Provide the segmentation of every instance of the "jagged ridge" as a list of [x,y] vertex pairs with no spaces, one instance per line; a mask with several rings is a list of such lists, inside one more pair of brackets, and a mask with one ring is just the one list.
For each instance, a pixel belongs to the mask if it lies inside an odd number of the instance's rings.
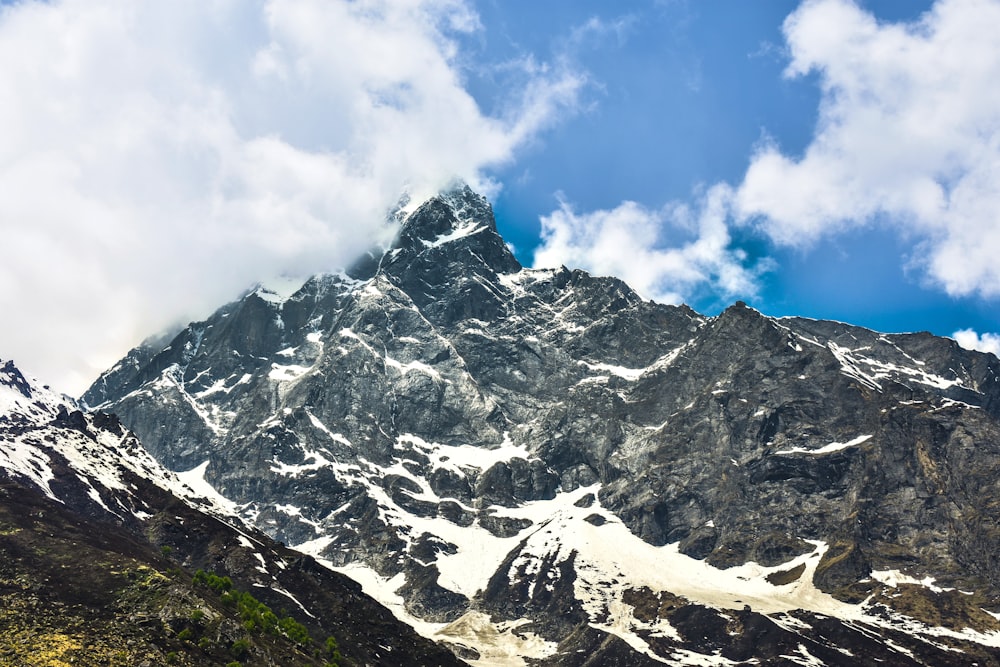
[[999,534],[995,524],[1000,362],[929,334],[885,335],[840,323],[768,318],[739,303],[712,319],[688,309],[645,302],[621,281],[568,270],[523,270],[499,236],[487,201],[464,187],[425,202],[406,218],[393,248],[348,273],[314,277],[287,300],[259,290],[179,334],[165,349],[135,351],[145,364],[121,364],[101,378],[83,399],[118,413],[166,465],[181,470],[207,463],[206,478],[256,526],[354,577],[426,634],[466,646],[465,658],[491,665],[509,652],[555,664],[582,664],[580,660],[749,660],[777,664],[817,656],[834,665],[852,650],[900,664],[921,659],[947,665],[996,654],[997,611]]

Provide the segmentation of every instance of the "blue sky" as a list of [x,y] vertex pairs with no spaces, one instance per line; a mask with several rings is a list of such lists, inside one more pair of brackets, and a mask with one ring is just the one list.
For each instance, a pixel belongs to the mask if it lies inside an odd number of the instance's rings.
[[[504,234],[519,248],[521,258],[529,264],[540,229],[538,217],[554,207],[556,191],[582,210],[612,208],[625,198],[656,208],[672,200],[689,200],[697,187],[721,181],[739,183],[758,142],[769,136],[787,154],[800,155],[814,136],[821,94],[815,74],[791,79],[781,76],[789,61],[781,29],[784,18],[800,4],[792,1],[677,3],[625,3],[609,8],[608,3],[566,3],[554,13],[547,3],[484,3],[481,14],[489,32],[484,51],[497,59],[524,49],[538,53],[558,46],[560,34],[593,18],[624,24],[619,32],[595,37],[576,49],[575,55],[594,79],[586,99],[592,106],[541,137],[517,162],[495,173],[504,186],[494,205]],[[930,330],[946,336],[961,328],[1000,331],[1000,312],[996,298],[954,297],[927,282],[921,272],[906,269],[911,243],[893,230],[861,229],[843,233],[807,249],[775,248],[758,234],[748,233],[741,239],[750,250],[773,257],[775,267],[761,277],[759,293],[739,295],[764,313],[838,319],[886,331]],[[867,2],[861,6],[881,21],[917,21],[931,2]],[[731,303],[732,296],[708,292],[691,295],[691,304],[711,314]],[[484,85],[483,99],[488,103],[491,91]]]
[[1000,220],[1000,45],[990,28],[1000,24],[1000,0],[712,0],[556,1],[488,0],[178,0],[166,4],[127,0],[0,0],[0,184],[0,227],[7,251],[0,267],[0,309],[15,326],[0,331],[0,354],[67,392],[77,392],[146,335],[205,315],[258,280],[333,270],[370,245],[392,237],[383,213],[407,189],[419,200],[457,176],[484,190],[493,200],[500,230],[528,266],[568,265],[624,278],[645,296],[714,314],[739,298],[768,314],[832,318],[886,331],[930,330],[970,346],[1000,352]]
[[[560,3],[561,9],[553,12],[550,3],[483,3],[480,11],[488,35],[481,49],[495,59],[524,50],[539,52],[561,48],[571,28],[595,20],[616,28],[592,35],[573,49],[575,58],[593,79],[584,96],[590,106],[540,138],[517,162],[495,173],[504,186],[495,203],[502,230],[529,264],[540,229],[538,216],[554,207],[556,191],[581,210],[614,208],[624,198],[655,208],[673,200],[689,201],[699,187],[718,182],[740,183],[758,143],[767,138],[789,156],[799,157],[814,139],[822,95],[817,72],[791,78],[782,75],[790,60],[781,25],[801,3],[789,1],[704,3],[679,1],[658,3]],[[950,295],[910,263],[914,244],[924,240],[871,221],[861,228],[843,231],[803,248],[776,247],[763,235],[746,229],[733,240],[754,254],[765,254],[773,260],[772,268],[761,275],[756,292],[737,295],[768,314],[838,319],[886,331],[929,330],[945,336],[965,327],[981,331],[1000,331],[1000,300],[975,294]],[[870,1],[858,6],[881,23],[916,24],[933,4],[929,2]],[[701,289],[687,295],[687,301],[703,312],[716,313],[736,295]],[[491,91],[484,84],[483,98],[488,105]]]

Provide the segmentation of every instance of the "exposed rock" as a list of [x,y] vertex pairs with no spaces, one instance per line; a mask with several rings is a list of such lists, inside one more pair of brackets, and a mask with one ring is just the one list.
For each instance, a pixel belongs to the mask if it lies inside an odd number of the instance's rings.
[[[490,615],[490,647],[479,643],[467,622],[445,636],[452,645],[485,657],[497,643],[547,664],[639,664],[651,654],[670,661],[690,650],[702,656],[783,664],[805,651],[828,664],[850,661],[837,647],[904,665],[910,652],[938,665],[959,658],[901,634],[916,632],[897,614],[875,610],[894,603],[875,578],[893,573],[933,586],[973,592],[987,609],[1000,609],[1000,487],[1000,360],[928,334],[883,334],[840,323],[765,316],[739,302],[715,317],[643,300],[624,283],[574,270],[523,270],[497,233],[489,203],[465,187],[429,200],[404,218],[397,242],[385,252],[373,253],[344,275],[317,276],[285,300],[258,290],[181,332],[157,352],[144,345],[103,376],[83,399],[119,416],[166,466],[184,470],[206,463],[205,478],[257,527],[369,582],[403,582],[382,599],[401,591],[409,614],[442,623],[473,612]],[[687,602],[658,621],[635,621],[620,606],[625,592],[656,582]],[[969,617],[976,637],[951,635],[933,640],[995,661],[992,617]],[[804,604],[810,630],[791,632],[776,619]],[[869,625],[830,627],[841,605]],[[769,591],[744,618],[743,588]],[[942,621],[924,602],[906,608],[927,624]],[[718,592],[713,580],[730,581],[733,590]]]

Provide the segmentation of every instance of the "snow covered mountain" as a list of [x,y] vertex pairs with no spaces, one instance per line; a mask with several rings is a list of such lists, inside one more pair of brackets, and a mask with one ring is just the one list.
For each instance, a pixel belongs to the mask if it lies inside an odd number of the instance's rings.
[[[327,636],[340,642],[341,665],[461,664],[448,651],[416,635],[351,582],[241,523],[235,516],[235,507],[203,482],[198,471],[178,476],[159,465],[116,417],[100,412],[83,414],[73,402],[24,377],[11,361],[0,362],[0,663],[7,665],[62,664],[97,665],[222,665],[237,659],[244,665],[326,665],[332,656],[324,647]],[[252,631],[246,627],[246,610],[229,604],[193,578],[197,568],[224,577],[282,618],[290,618],[313,635]]]
[[428,200],[403,218],[399,238],[386,252],[373,252],[343,274],[316,276],[291,293],[262,286],[164,343],[142,345],[101,377],[82,398],[89,407],[118,414],[163,465],[210,485],[227,511],[351,578],[413,627],[475,665],[818,664],[995,664],[1000,662],[1000,457],[1000,360],[927,334],[886,335],[836,322],[768,318],[739,302],[716,317],[642,300],[623,282],[578,271],[522,269],[497,232],[487,200],[462,187]]

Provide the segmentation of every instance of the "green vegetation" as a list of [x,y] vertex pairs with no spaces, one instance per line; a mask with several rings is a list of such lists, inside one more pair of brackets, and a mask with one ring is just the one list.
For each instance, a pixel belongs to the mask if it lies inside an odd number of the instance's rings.
[[230,591],[233,586],[232,580],[227,576],[220,577],[213,573],[207,573],[199,568],[196,572],[193,578],[193,584],[204,586],[220,594]]
[[337,640],[332,636],[327,638],[325,645],[326,653],[328,660],[324,667],[339,667],[339,663],[342,658]]
[[234,641],[230,648],[230,653],[237,658],[242,658],[246,656],[250,647],[249,641],[245,639],[241,639]]
[[[241,619],[244,629],[251,633],[276,635],[280,634],[303,647],[309,646],[313,641],[306,627],[290,616],[278,616],[266,605],[258,600],[249,592],[233,590],[233,583],[229,577],[216,575],[199,569],[195,574],[193,580],[196,585],[203,586],[212,590],[219,594],[221,602],[228,607],[235,607]],[[231,649],[235,657],[242,657],[235,649]],[[339,659],[339,650],[336,657]]]
[[[149,546],[138,550],[132,535],[109,526],[99,532],[45,499],[10,491],[16,487],[0,485],[0,494],[7,493],[5,502],[0,504],[0,585],[0,665],[134,667],[141,664],[186,667],[269,664],[319,667],[327,660],[322,641],[310,642],[305,628],[276,607],[273,612],[251,596],[234,590],[232,579],[204,572],[187,572],[180,567],[176,546],[165,560],[165,550],[152,535]],[[250,619],[260,627],[252,634],[239,626]],[[231,606],[224,606],[219,597],[231,598]]]

